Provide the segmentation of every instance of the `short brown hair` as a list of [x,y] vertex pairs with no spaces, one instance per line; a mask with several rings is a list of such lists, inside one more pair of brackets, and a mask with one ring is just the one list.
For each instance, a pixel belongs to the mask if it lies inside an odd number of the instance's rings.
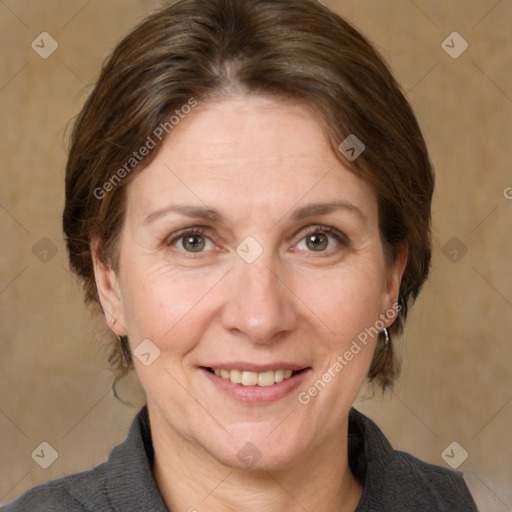
[[[313,108],[323,122],[327,138],[339,159],[372,187],[378,199],[380,232],[386,255],[391,262],[403,244],[408,248],[408,260],[400,288],[400,313],[390,330],[392,334],[401,334],[408,307],[416,297],[428,274],[431,255],[431,200],[434,183],[433,171],[423,137],[412,110],[388,68],[369,42],[347,22],[314,0],[180,0],[151,15],[121,41],[103,66],[100,77],[74,125],[66,172],[66,199],[63,222],[71,268],[83,281],[87,303],[99,304],[91,257],[91,238],[97,238],[99,259],[116,270],[118,241],[125,215],[127,187],[135,175],[151,162],[160,147],[160,140],[146,156],[127,169],[126,164],[159,126],[167,126],[170,134],[170,116],[192,100],[199,102],[240,93],[267,95],[294,100]],[[378,343],[368,377],[384,388],[393,382],[400,368],[392,344]],[[351,133],[365,143],[365,151],[355,160],[347,159],[337,147]],[[116,370],[128,369],[132,364],[130,356],[116,340],[111,359]]]

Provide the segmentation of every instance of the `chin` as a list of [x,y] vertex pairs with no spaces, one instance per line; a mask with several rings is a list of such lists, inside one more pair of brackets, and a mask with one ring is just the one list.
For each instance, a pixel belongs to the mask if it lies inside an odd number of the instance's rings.
[[246,436],[247,441],[241,441],[239,439],[225,446],[225,449],[221,451],[217,443],[209,452],[217,461],[230,468],[235,469],[246,469],[254,471],[276,471],[289,469],[295,465],[300,454],[301,450],[288,437],[288,442],[271,442],[263,436]]

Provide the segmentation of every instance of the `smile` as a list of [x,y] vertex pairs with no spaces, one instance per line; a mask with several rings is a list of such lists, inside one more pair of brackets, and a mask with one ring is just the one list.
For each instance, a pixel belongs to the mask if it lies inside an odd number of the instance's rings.
[[208,368],[208,371],[222,378],[230,381],[235,384],[241,384],[245,386],[256,386],[265,387],[274,385],[275,383],[279,383],[300,372],[287,369],[283,369],[271,370],[260,372],[244,371],[236,369],[229,370],[227,369],[218,369]]
[[217,391],[227,395],[239,402],[255,405],[262,405],[277,401],[293,393],[299,386],[303,384],[308,375],[313,371],[311,367],[304,367],[289,364],[257,365],[249,363],[237,364],[233,361],[230,365],[216,364],[211,367],[203,366],[199,367],[201,372]]

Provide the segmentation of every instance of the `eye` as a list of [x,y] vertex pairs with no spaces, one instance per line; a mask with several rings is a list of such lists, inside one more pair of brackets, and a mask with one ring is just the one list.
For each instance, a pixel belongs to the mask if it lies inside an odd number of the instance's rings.
[[344,245],[345,241],[345,237],[341,234],[331,228],[325,228],[317,226],[309,230],[304,238],[297,245],[297,249],[312,252],[325,252],[336,247]]
[[195,228],[197,229],[190,230],[177,234],[169,243],[169,245],[181,250],[191,253],[198,253],[213,249],[214,245],[204,233],[201,229]]

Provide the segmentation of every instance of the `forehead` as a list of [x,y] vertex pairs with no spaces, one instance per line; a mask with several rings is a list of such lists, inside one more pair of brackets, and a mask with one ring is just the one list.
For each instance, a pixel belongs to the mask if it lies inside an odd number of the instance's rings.
[[213,102],[198,106],[180,121],[165,140],[156,158],[135,178],[129,189],[130,209],[141,215],[154,208],[163,207],[170,201],[182,200],[188,203],[205,203],[232,209],[243,207],[267,211],[271,204],[273,209],[287,208],[303,199],[316,201],[345,199],[357,204],[367,215],[371,215],[376,202],[371,190],[364,182],[342,164],[332,150],[317,118],[311,110],[303,105],[269,98],[252,96]]
[[[223,166],[227,163],[239,165],[238,171],[245,165],[257,164],[262,161],[268,162],[285,159],[311,158],[321,145],[325,151],[329,151],[325,138],[311,110],[304,105],[287,101],[257,96],[245,96],[201,104],[179,123],[165,142],[166,149],[175,153],[177,159],[184,163],[200,162],[213,167]],[[306,138],[310,143],[303,145]]]

